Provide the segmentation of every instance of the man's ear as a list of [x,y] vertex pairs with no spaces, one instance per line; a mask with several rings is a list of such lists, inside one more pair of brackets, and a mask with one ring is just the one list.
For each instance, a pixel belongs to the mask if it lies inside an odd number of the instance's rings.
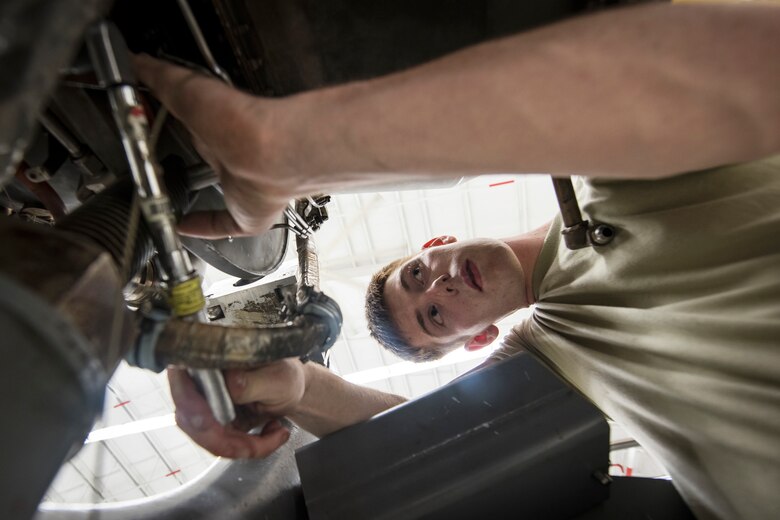
[[453,243],[457,241],[456,237],[448,235],[442,235],[444,236],[439,236],[431,239],[424,244],[421,249],[426,249],[432,247]]
[[476,351],[492,343],[499,335],[499,329],[493,323],[484,330],[473,338],[466,342],[465,347],[466,351]]

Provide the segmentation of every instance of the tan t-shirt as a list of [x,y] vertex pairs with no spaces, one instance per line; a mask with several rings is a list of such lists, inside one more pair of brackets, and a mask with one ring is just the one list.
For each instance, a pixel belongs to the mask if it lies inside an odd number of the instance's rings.
[[613,224],[618,232],[610,245],[570,252],[560,239],[560,218],[551,227],[534,273],[534,290],[538,301],[531,318],[515,328],[494,357],[502,358],[524,349],[535,354],[627,430],[666,466],[678,488],[699,519],[780,519],[780,156],[771,159],[653,181],[583,182],[577,188],[585,219]]

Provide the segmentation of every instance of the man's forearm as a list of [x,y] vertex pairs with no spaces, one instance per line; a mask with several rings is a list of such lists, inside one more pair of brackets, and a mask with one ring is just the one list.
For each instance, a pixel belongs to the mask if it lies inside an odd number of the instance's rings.
[[299,185],[301,192],[422,175],[430,177],[503,171],[636,177],[660,176],[766,156],[780,149],[780,7],[749,5],[657,5],[619,10],[583,18],[480,45],[405,72],[373,80],[304,94],[282,101],[272,131],[299,170],[312,174]]
[[364,421],[381,412],[404,402],[404,398],[399,396],[382,392],[350,383],[321,366],[309,362],[305,365],[306,389],[303,398],[290,418],[304,429],[318,436],[322,436],[356,423]]

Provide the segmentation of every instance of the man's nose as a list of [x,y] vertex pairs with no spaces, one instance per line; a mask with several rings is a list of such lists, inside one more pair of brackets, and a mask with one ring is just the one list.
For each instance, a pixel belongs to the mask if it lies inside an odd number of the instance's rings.
[[429,289],[431,291],[437,294],[447,295],[452,296],[457,295],[458,291],[455,286],[454,279],[448,274],[443,274],[434,280]]

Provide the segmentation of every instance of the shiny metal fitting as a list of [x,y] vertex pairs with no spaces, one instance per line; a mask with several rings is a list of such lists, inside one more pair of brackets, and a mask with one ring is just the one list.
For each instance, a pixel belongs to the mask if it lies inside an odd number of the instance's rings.
[[610,243],[614,239],[615,233],[614,228],[608,225],[604,224],[600,224],[591,229],[590,234],[591,242],[595,245],[605,245]]

